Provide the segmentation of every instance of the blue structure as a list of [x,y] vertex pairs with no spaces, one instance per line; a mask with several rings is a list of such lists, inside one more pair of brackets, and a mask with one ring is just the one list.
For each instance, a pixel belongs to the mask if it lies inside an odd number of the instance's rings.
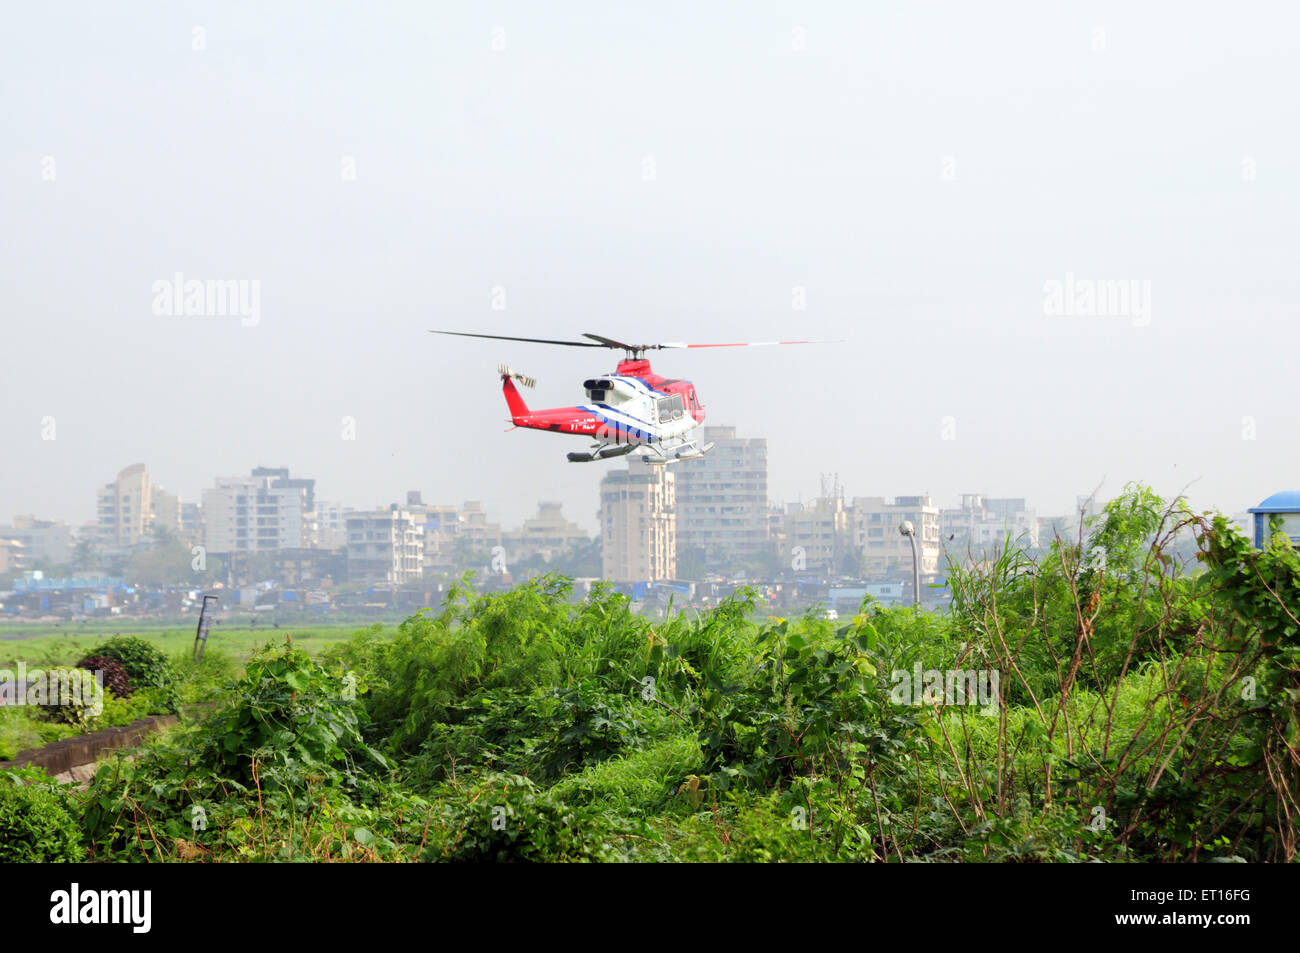
[[116,577],[78,577],[56,578],[44,577],[39,571],[24,575],[14,580],[13,587],[16,592],[31,592],[46,591],[121,588],[124,580]]
[[1256,506],[1247,511],[1254,515],[1254,540],[1256,548],[1263,548],[1270,534],[1269,528],[1271,519],[1275,516],[1281,523],[1281,529],[1291,540],[1293,544],[1300,545],[1300,491],[1285,491],[1274,494]]

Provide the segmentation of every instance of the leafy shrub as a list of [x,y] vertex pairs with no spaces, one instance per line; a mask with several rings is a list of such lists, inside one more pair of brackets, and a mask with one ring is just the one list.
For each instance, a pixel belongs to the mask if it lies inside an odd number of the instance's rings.
[[825,796],[814,797],[812,814],[808,813],[808,800],[793,791],[760,795],[750,791],[732,789],[721,793],[717,802],[708,810],[698,811],[669,821],[664,839],[670,849],[668,860],[696,862],[767,863],[780,862],[795,863],[872,860],[870,837],[864,832],[856,838],[844,838],[839,827],[823,821],[823,814],[829,802]]
[[80,827],[75,817],[77,810],[67,789],[50,781],[39,768],[0,773],[0,863],[39,863],[80,861],[84,853]]
[[504,862],[610,861],[624,859],[624,851],[617,843],[619,832],[615,824],[606,816],[588,808],[573,807],[526,778],[515,775],[495,774],[485,777],[474,789],[444,791],[442,816],[430,831],[430,841],[422,856],[425,861]]
[[45,718],[85,730],[92,729],[102,716],[105,695],[99,681],[92,672],[79,668],[52,668],[35,674],[37,684],[42,686],[44,696],[40,710]]
[[118,659],[108,656],[87,656],[77,663],[77,667],[92,672],[102,672],[103,687],[119,699],[129,698],[134,691],[126,667]]
[[664,809],[688,777],[701,770],[703,758],[698,741],[690,732],[684,732],[631,750],[563,778],[551,790],[560,798],[574,805],[589,804],[628,815],[647,814]]
[[[199,726],[173,731],[137,751],[133,763],[121,758],[100,770],[91,785],[84,826],[97,854],[123,852],[133,859],[165,859],[173,850],[177,837],[193,837],[191,849],[232,849],[244,857],[256,846],[267,857],[266,827],[279,828],[298,846],[277,860],[313,853],[330,836],[303,820],[332,824],[355,809],[384,803],[383,791],[367,770],[388,767],[385,757],[367,745],[360,734],[359,705],[351,699],[341,674],[330,673],[299,649],[268,649],[251,660],[232,694],[232,703]],[[209,814],[210,833],[191,832],[192,812],[197,805]]]
[[147,686],[161,688],[170,687],[175,679],[172,667],[165,653],[147,640],[132,636],[118,636],[99,644],[88,654],[92,657],[107,657],[115,659],[124,666],[133,685],[137,687]]
[[115,659],[123,665],[134,689],[149,687],[164,691],[164,711],[175,711],[179,703],[176,687],[177,680],[175,672],[165,653],[147,640],[132,636],[119,636],[107,640],[94,647],[88,655],[92,657],[106,657]]
[[419,751],[403,763],[403,775],[420,790],[467,773],[482,770],[525,775],[536,762],[535,749],[554,729],[558,700],[552,695],[516,692],[510,688],[482,691],[448,708],[444,721],[433,724]]
[[41,710],[30,706],[6,706],[0,706],[0,760],[11,760],[20,752],[41,747],[47,743],[78,733],[74,726],[48,720],[41,715]]
[[266,779],[289,788],[298,785],[305,775],[338,776],[355,774],[358,758],[386,768],[387,759],[366,744],[361,735],[358,714],[361,707],[348,698],[342,674],[331,674],[304,652],[287,646],[277,650],[269,649],[250,661],[231,706],[212,715],[199,739],[205,755],[214,768],[246,783],[255,783],[254,762],[259,763]]
[[163,694],[159,689],[143,689],[124,699],[117,697],[110,692],[106,692],[104,700],[104,712],[96,724],[99,728],[128,725],[137,720],[165,709]]
[[605,691],[595,680],[585,680],[565,690],[552,693],[560,703],[553,719],[553,734],[537,749],[538,775],[549,782],[571,771],[597,764],[629,747],[638,745],[644,733],[644,726],[636,717],[626,699]]
[[188,651],[174,655],[171,660],[172,669],[179,684],[178,694],[181,703],[187,704],[213,702],[228,697],[231,687],[241,673],[242,667],[229,652],[215,645],[208,645],[201,661],[195,661],[192,652]]

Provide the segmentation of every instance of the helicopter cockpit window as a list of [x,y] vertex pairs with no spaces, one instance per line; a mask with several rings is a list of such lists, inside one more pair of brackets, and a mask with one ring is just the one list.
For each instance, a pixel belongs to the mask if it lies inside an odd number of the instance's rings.
[[673,395],[658,400],[658,407],[659,419],[661,423],[679,419],[683,416],[684,412],[681,395]]

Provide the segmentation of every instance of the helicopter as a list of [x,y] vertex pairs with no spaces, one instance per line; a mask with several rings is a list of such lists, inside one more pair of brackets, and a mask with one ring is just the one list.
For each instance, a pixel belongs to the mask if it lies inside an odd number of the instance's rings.
[[589,403],[575,406],[535,410],[528,407],[515,384],[533,389],[537,381],[502,364],[497,367],[513,426],[592,438],[594,442],[587,452],[568,452],[568,462],[595,462],[640,451],[649,465],[660,465],[700,458],[713,449],[713,443],[702,444],[692,433],[705,421],[705,410],[691,381],[655,375],[645,354],[651,350],[833,343],[826,341],[782,341],[711,344],[666,343],[631,345],[598,334],[582,333],[588,341],[569,341],[449,331],[430,331],[437,334],[566,346],[622,350],[625,355],[613,372],[588,379],[582,383]]

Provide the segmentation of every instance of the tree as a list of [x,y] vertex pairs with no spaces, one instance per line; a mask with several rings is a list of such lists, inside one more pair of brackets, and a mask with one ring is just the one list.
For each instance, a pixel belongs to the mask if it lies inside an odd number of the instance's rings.
[[101,558],[97,543],[93,540],[86,537],[77,541],[74,547],[71,557],[71,565],[74,571],[84,573],[96,571],[100,569]]
[[489,564],[491,557],[488,551],[480,547],[476,547],[473,540],[466,536],[458,536],[452,544],[451,555],[453,567],[458,573],[469,569],[480,570]]
[[191,584],[197,580],[192,568],[190,551],[184,544],[173,542],[131,555],[126,566],[126,577],[133,583],[158,586]]
[[232,554],[231,559],[233,566],[233,579],[232,584],[236,586],[251,584],[272,579],[275,575],[275,569],[274,560],[271,554],[263,552]]
[[857,549],[850,549],[841,554],[839,568],[842,574],[856,578],[866,577],[866,559],[865,552]]
[[685,580],[702,580],[707,573],[707,562],[704,547],[690,547],[679,550],[677,557],[677,567],[676,574],[677,578]]
[[577,545],[554,557],[548,570],[573,578],[599,578],[602,573],[602,551],[601,538],[597,536]]

